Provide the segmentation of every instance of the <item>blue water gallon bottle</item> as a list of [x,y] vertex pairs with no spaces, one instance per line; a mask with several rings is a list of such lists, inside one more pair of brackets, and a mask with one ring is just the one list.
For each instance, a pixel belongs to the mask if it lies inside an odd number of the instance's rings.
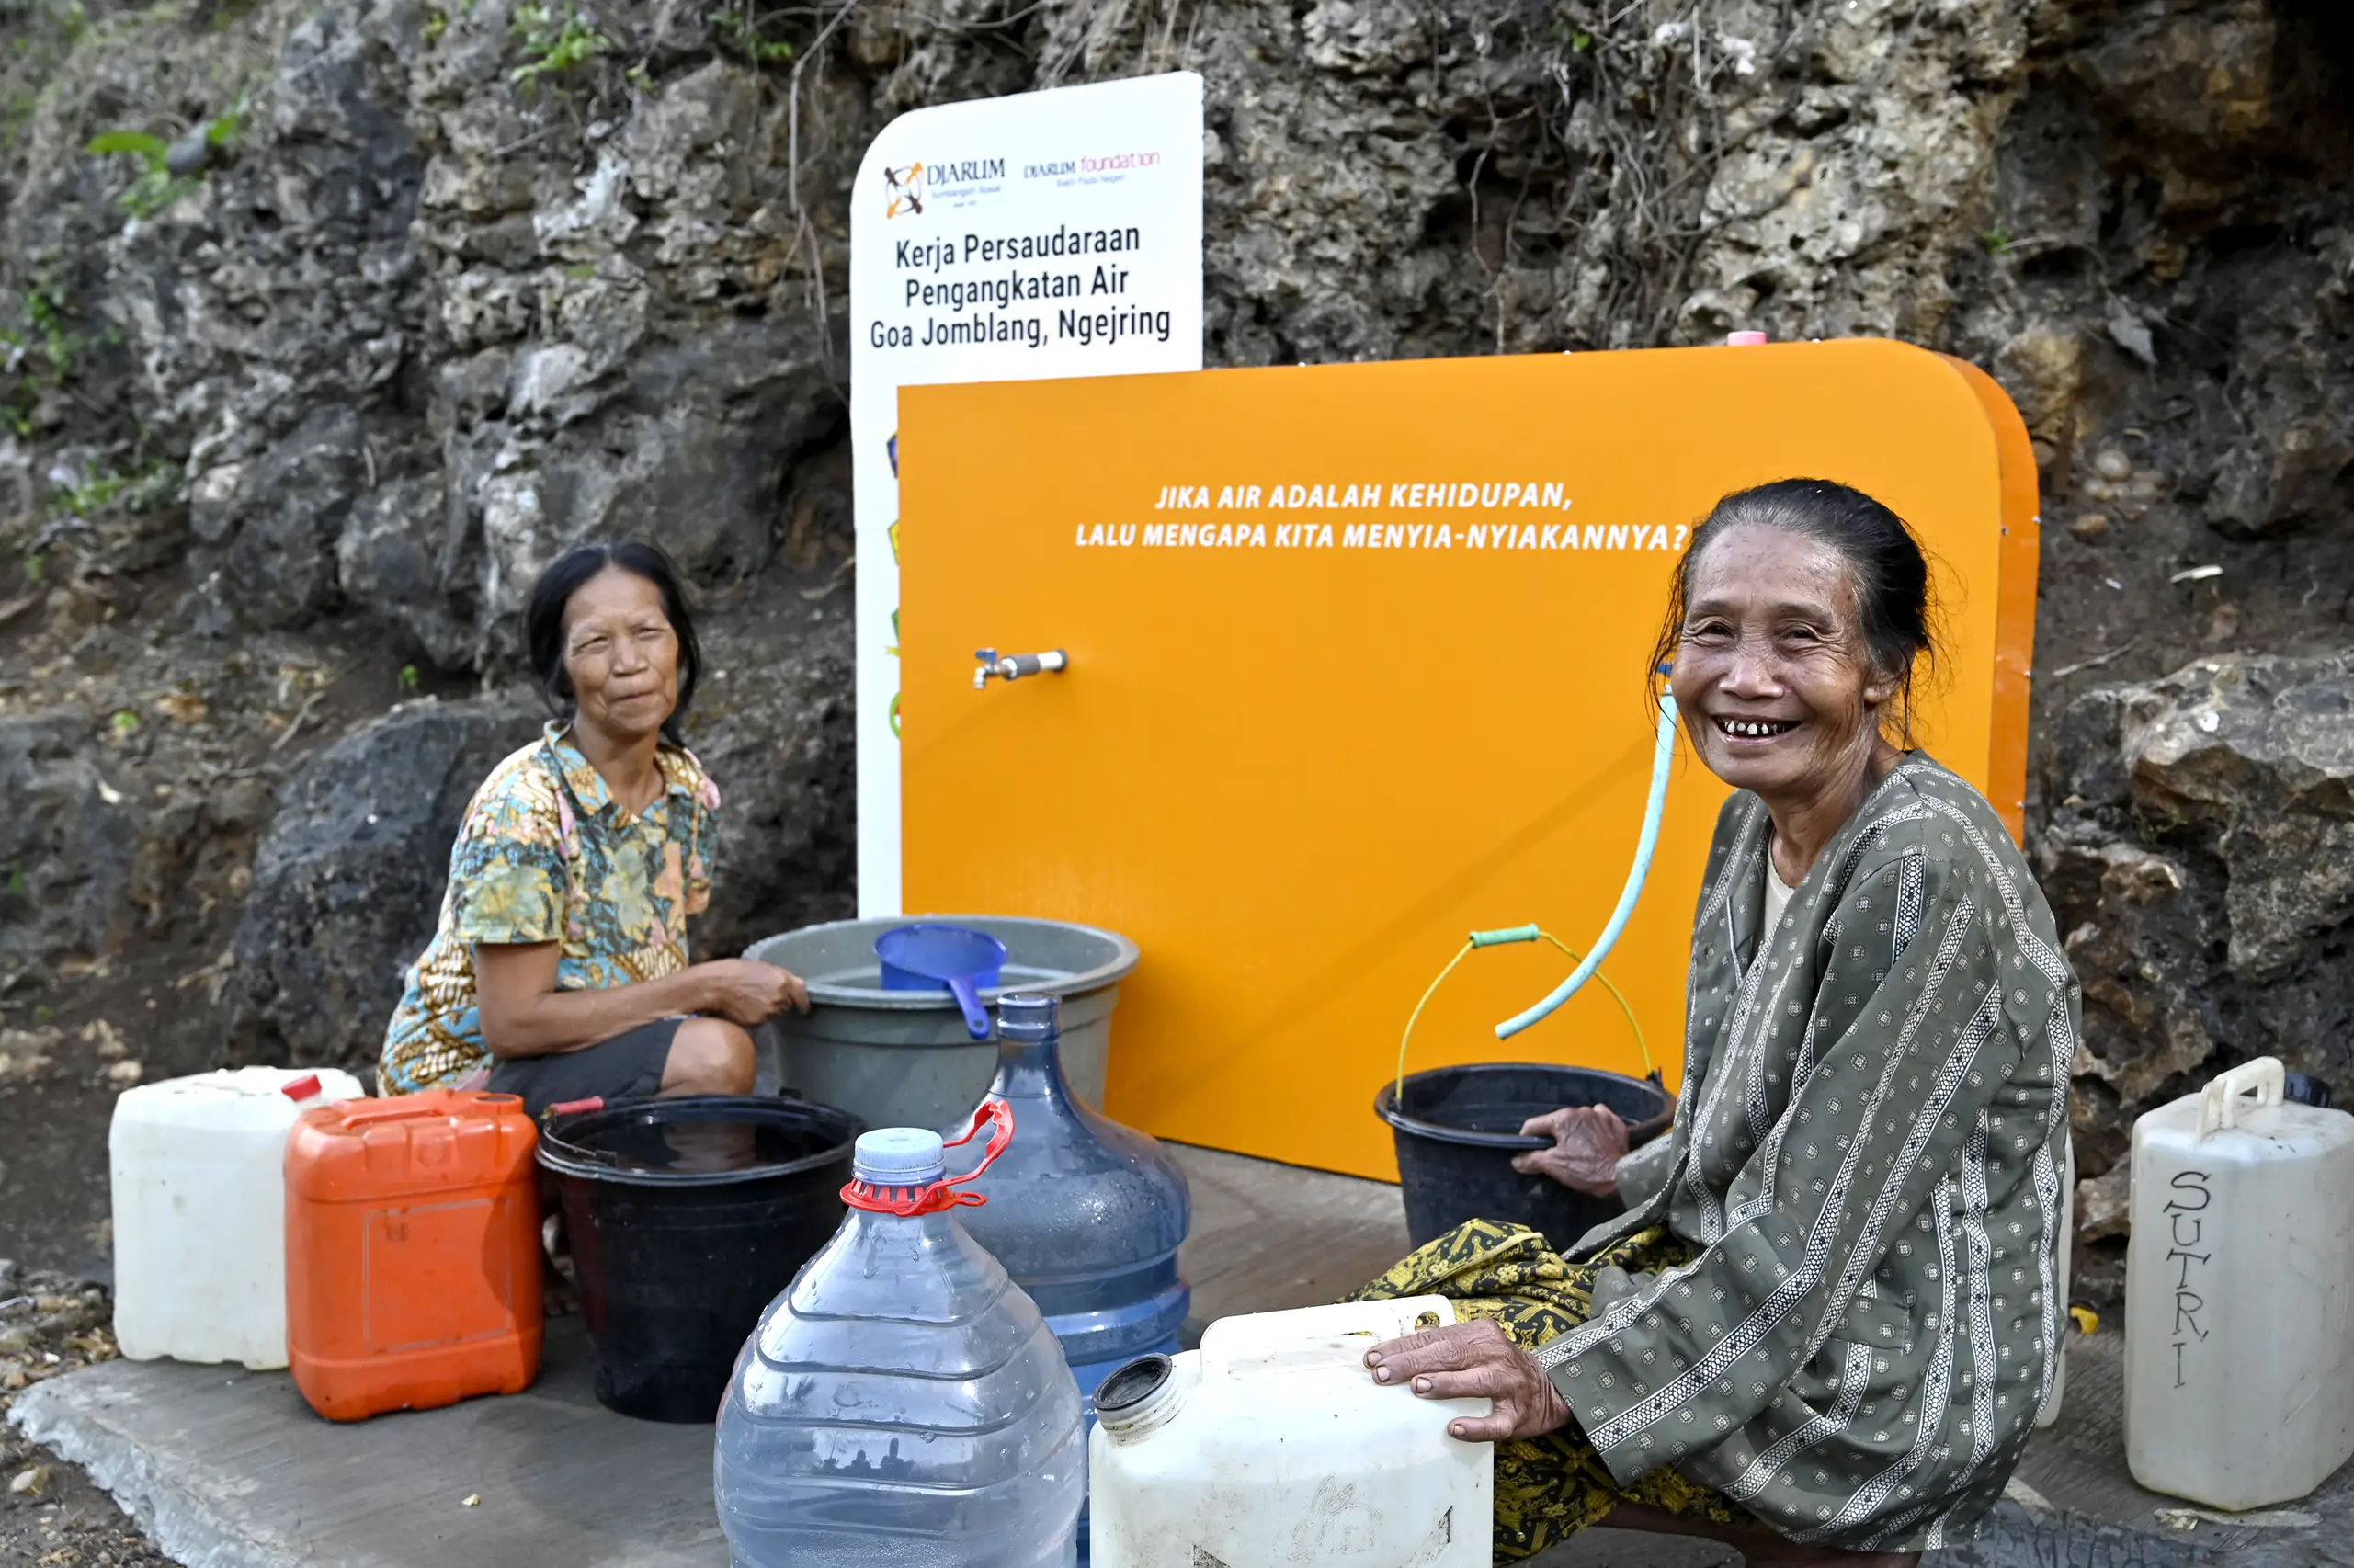
[[[944,1173],[942,1139],[929,1131],[892,1128],[859,1137],[842,1227],[766,1312],[740,1356],[718,1418],[713,1477],[718,1515],[739,1568],[1072,1568],[1085,1487],[1083,1402],[1061,1352],[1032,1302],[951,1215],[985,1212]],[[984,1107],[977,1126],[995,1124],[989,1149],[1001,1153],[1012,1131],[1001,1107]]]
[[1059,1001],[1052,996],[1023,994],[1002,997],[997,1013],[1000,1055],[996,1078],[984,1102],[1003,1101],[1021,1133],[990,1169],[988,1205],[961,1216],[968,1230],[1035,1301],[1060,1342],[1082,1391],[1089,1399],[1103,1377],[1137,1355],[1177,1353],[1191,1295],[1177,1258],[1190,1226],[1190,1189],[1183,1170],[1154,1137],[1109,1119],[1074,1096],[1060,1060]]
[[[1002,1102],[1022,1134],[991,1169],[988,1205],[964,1215],[966,1227],[1036,1302],[1064,1353],[1093,1420],[1092,1394],[1108,1375],[1139,1355],[1177,1353],[1191,1295],[1177,1258],[1190,1226],[1190,1194],[1185,1173],[1154,1138],[1100,1115],[1073,1096],[1060,1064],[1059,1001],[1051,995],[1006,995],[998,1002],[999,1067],[981,1113]],[[1083,1512],[1077,1535],[1080,1561],[1088,1560],[1088,1528]]]

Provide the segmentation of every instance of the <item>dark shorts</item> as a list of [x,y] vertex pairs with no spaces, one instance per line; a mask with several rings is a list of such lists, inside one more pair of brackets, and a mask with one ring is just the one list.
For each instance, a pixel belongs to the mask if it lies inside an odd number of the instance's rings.
[[611,1101],[652,1096],[658,1091],[676,1034],[686,1018],[671,1017],[647,1024],[580,1051],[498,1062],[484,1086],[491,1092],[521,1096],[527,1113],[536,1120],[549,1105],[595,1097]]

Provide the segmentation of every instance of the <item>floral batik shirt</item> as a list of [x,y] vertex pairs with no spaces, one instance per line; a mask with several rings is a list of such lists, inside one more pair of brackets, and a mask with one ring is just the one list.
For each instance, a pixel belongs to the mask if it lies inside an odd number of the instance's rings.
[[707,907],[718,790],[690,752],[665,744],[656,755],[665,791],[642,812],[629,812],[615,801],[602,777],[573,744],[567,725],[551,723],[540,739],[500,762],[470,801],[452,850],[448,885],[435,937],[410,970],[406,990],[393,1015],[380,1061],[381,1093],[396,1094],[460,1084],[491,1064],[477,1008],[474,950],[477,944],[561,943],[557,990],[599,989],[660,978],[688,966],[686,919]]

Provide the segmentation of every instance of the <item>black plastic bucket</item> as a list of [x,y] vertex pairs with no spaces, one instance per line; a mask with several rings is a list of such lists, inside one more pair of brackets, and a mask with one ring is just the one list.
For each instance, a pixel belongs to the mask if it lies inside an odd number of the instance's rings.
[[1551,1140],[1518,1131],[1529,1118],[1565,1107],[1602,1104],[1630,1122],[1630,1147],[1641,1146],[1667,1130],[1673,1104],[1655,1082],[1593,1069],[1534,1063],[1484,1063],[1422,1070],[1404,1076],[1403,1108],[1394,1083],[1383,1085],[1374,1102],[1375,1112],[1393,1128],[1410,1241],[1418,1247],[1473,1218],[1520,1223],[1541,1231],[1556,1252],[1565,1250],[1588,1230],[1624,1211],[1617,1200],[1578,1193],[1544,1175],[1520,1175],[1509,1164],[1515,1153],[1548,1146]]
[[623,1415],[665,1422],[713,1421],[739,1352],[767,1305],[837,1229],[846,1210],[838,1193],[850,1176],[854,1142],[864,1126],[847,1113],[829,1107],[764,1096],[692,1096],[633,1101],[554,1119],[541,1136],[538,1158],[557,1176],[587,1329],[597,1362],[596,1396]]

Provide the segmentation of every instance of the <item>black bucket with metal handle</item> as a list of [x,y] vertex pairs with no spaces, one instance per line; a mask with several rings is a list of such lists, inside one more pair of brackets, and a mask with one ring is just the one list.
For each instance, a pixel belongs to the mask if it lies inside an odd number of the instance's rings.
[[1668,1130],[1674,1105],[1656,1083],[1601,1070],[1539,1063],[1509,1062],[1440,1067],[1407,1074],[1400,1084],[1383,1085],[1373,1109],[1392,1128],[1410,1241],[1418,1247],[1470,1219],[1521,1223],[1543,1233],[1553,1251],[1565,1251],[1586,1231],[1623,1212],[1618,1200],[1577,1192],[1545,1175],[1522,1175],[1510,1165],[1515,1154],[1549,1146],[1552,1139],[1518,1132],[1528,1119],[1565,1107],[1604,1105],[1628,1121],[1630,1148],[1643,1145]]
[[[1655,1067],[1647,1079],[1591,1068],[1529,1062],[1479,1063],[1404,1073],[1414,1026],[1437,989],[1471,952],[1494,947],[1545,940],[1576,964],[1580,955],[1534,924],[1473,933],[1417,1002],[1400,1040],[1397,1077],[1378,1092],[1373,1109],[1393,1130],[1410,1241],[1418,1247],[1472,1218],[1520,1223],[1542,1232],[1554,1251],[1565,1251],[1589,1229],[1623,1212],[1617,1199],[1579,1193],[1543,1175],[1524,1175],[1511,1168],[1515,1154],[1548,1147],[1552,1140],[1519,1131],[1528,1119],[1564,1108],[1603,1105],[1627,1121],[1630,1150],[1648,1143],[1670,1127],[1674,1107]],[[1596,976],[1623,1011],[1647,1066],[1650,1057],[1640,1023],[1623,995],[1598,971]]]

